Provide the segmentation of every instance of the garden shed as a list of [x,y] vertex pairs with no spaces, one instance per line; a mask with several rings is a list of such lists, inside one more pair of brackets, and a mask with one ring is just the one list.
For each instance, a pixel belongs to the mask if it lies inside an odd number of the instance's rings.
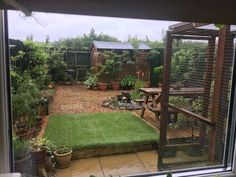
[[123,57],[121,58],[122,62],[122,67],[121,71],[117,74],[117,79],[119,80],[123,77],[129,75],[136,76],[144,81],[147,86],[149,86],[150,82],[150,70],[151,65],[150,64],[150,60],[148,59],[148,55],[151,50],[151,48],[147,45],[143,43],[141,43],[137,46],[135,46],[130,43],[115,42],[97,41],[93,41],[92,45],[91,46],[91,66],[93,67],[99,65],[104,59],[103,55],[101,55],[105,52],[112,52],[118,55],[122,55]]

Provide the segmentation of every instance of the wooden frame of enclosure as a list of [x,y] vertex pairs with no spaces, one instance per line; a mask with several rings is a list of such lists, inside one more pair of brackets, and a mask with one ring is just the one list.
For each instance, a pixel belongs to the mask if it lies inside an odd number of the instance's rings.
[[[159,147],[158,166],[159,170],[163,169],[163,158],[164,152],[167,148],[172,146],[167,144],[167,129],[168,119],[167,121],[168,108],[174,109],[188,116],[201,122],[200,127],[199,143],[201,143],[201,137],[204,137],[206,134],[206,126],[210,126],[212,130],[210,134],[211,140],[208,145],[209,147],[208,158],[209,162],[213,163],[217,161],[217,156],[215,152],[218,151],[224,152],[222,148],[218,143],[217,138],[223,137],[222,132],[224,131],[222,127],[218,126],[218,124],[223,122],[226,120],[220,116],[222,110],[229,109],[225,103],[227,96],[228,85],[223,84],[230,80],[229,74],[230,66],[229,61],[233,61],[233,43],[235,35],[235,31],[230,32],[230,26],[226,25],[218,30],[198,28],[208,24],[192,23],[179,23],[169,27],[169,29],[166,33],[165,49],[162,92],[160,126],[160,136]],[[170,75],[171,69],[172,45],[173,39],[205,40],[209,41],[208,42],[207,55],[207,62],[204,73],[205,73],[204,82],[204,94],[207,96],[210,92],[210,86],[212,79],[212,71],[214,66],[215,68],[215,84],[213,94],[213,105],[211,109],[209,106],[204,106],[205,110],[204,110],[202,115],[197,115],[192,112],[179,108],[174,105],[169,104]],[[203,98],[203,105],[210,105],[209,104],[209,100]],[[209,111],[213,112],[210,119],[204,113]],[[215,66],[213,64],[215,50],[217,47],[217,51],[215,61]],[[218,37],[218,44],[216,44],[216,37]],[[183,146],[183,144],[178,144],[174,146]],[[184,146],[189,145],[191,146],[193,144],[184,144]]]

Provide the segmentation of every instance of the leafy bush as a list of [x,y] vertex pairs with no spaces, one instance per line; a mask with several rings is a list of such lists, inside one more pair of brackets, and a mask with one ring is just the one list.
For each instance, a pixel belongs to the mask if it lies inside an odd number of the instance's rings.
[[98,80],[96,76],[97,75],[92,74],[88,74],[86,81],[83,83],[88,87],[90,87],[88,88],[94,87],[98,85]]
[[137,79],[133,76],[129,75],[124,77],[121,79],[121,86],[126,89],[130,89],[133,88],[136,80]]
[[29,144],[30,150],[34,152],[41,151],[43,149],[50,149],[52,145],[48,139],[44,138],[34,138],[30,140]]
[[36,109],[38,105],[40,100],[39,95],[39,90],[34,80],[32,79],[31,78],[29,74],[26,73],[21,76],[22,77],[17,78],[16,83],[14,83],[18,86],[15,88],[13,88],[12,95],[13,114],[13,117],[17,117],[23,115],[21,114],[26,113],[32,111],[32,109]]
[[48,61],[49,71],[49,75],[50,73],[52,77],[52,81],[56,82],[57,83],[59,81],[66,81],[68,76],[67,75],[66,71],[67,65],[64,61],[64,57],[63,54],[61,50],[53,50],[52,52],[51,50]]
[[158,66],[160,67],[155,67],[153,70],[154,73],[158,74],[158,82],[160,83],[162,80],[163,70],[163,66]]
[[142,92],[139,91],[139,88],[143,88],[144,86],[144,82],[142,80],[138,79],[136,79],[134,86],[134,90],[131,94],[131,99],[134,100],[139,99],[144,96]]
[[115,76],[118,72],[122,71],[122,68],[121,55],[119,55],[113,52],[108,51],[104,51],[106,52],[99,53],[99,58],[100,56],[101,60],[98,66],[97,67],[98,71],[97,75],[102,78],[103,77],[108,77],[110,79]]
[[25,73],[27,72],[31,77],[32,79],[36,81],[37,85],[39,88],[43,87],[47,73],[48,68],[47,65],[48,54],[46,52],[43,46],[30,40],[26,40],[24,43],[23,50],[18,52],[16,56],[11,57],[11,61],[16,64],[11,67],[20,74]]
[[157,58],[160,53],[160,52],[154,49],[150,50],[152,51],[149,51],[147,58],[147,59],[152,60],[153,59],[157,59]]

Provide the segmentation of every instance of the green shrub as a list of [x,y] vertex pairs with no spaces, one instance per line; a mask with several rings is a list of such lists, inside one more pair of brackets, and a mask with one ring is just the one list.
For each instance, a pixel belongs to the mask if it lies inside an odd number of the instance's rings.
[[139,99],[144,96],[142,92],[139,91],[139,88],[143,88],[144,86],[144,82],[142,80],[138,79],[136,79],[134,86],[134,90],[131,94],[131,99],[134,100]]
[[162,81],[163,73],[163,66],[158,66],[160,67],[155,67],[153,70],[154,73],[158,75],[158,82],[160,83]]
[[115,76],[118,72],[122,71],[122,65],[121,56],[123,55],[119,55],[113,52],[108,51],[104,51],[106,52],[99,53],[99,58],[100,56],[101,60],[98,66],[97,65],[98,71],[97,75],[100,77],[109,77],[107,78],[112,79],[112,77],[116,77]]
[[29,74],[26,73],[17,79],[16,83],[17,87],[12,90],[12,97],[13,113],[13,117],[17,117],[22,115],[23,113],[27,113],[31,111],[36,109],[39,104],[40,100],[39,90],[34,80],[32,79],[31,78]]
[[56,82],[56,83],[60,81],[66,81],[68,76],[67,75],[66,71],[67,65],[64,61],[64,57],[63,52],[59,49],[60,50],[55,50],[51,51],[49,57],[48,61],[49,73],[52,77],[52,81]]
[[11,61],[13,62],[11,67],[17,72],[21,75],[22,74],[27,72],[31,77],[32,79],[36,81],[38,88],[42,88],[44,85],[48,70],[47,63],[48,55],[45,50],[43,45],[34,42],[30,40],[26,40],[25,42],[24,40],[24,46],[22,47],[22,51],[18,51],[17,55],[11,57]]
[[128,88],[129,89],[134,87],[136,79],[134,76],[129,75],[124,77],[121,79],[121,86],[124,88]]
[[88,74],[86,81],[84,83],[87,87],[91,88],[92,87],[96,87],[98,84],[98,80],[96,76],[97,75],[92,74]]

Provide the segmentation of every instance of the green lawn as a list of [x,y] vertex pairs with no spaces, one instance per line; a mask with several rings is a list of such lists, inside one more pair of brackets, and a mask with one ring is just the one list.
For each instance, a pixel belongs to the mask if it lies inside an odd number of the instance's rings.
[[128,144],[141,144],[153,142],[158,142],[159,136],[155,129],[154,129],[138,118],[130,112],[115,112],[111,113],[91,113],[72,115],[56,115],[50,116],[45,135],[50,141],[56,145],[63,145],[73,147],[73,149],[87,148],[91,148],[105,146],[118,146]]

